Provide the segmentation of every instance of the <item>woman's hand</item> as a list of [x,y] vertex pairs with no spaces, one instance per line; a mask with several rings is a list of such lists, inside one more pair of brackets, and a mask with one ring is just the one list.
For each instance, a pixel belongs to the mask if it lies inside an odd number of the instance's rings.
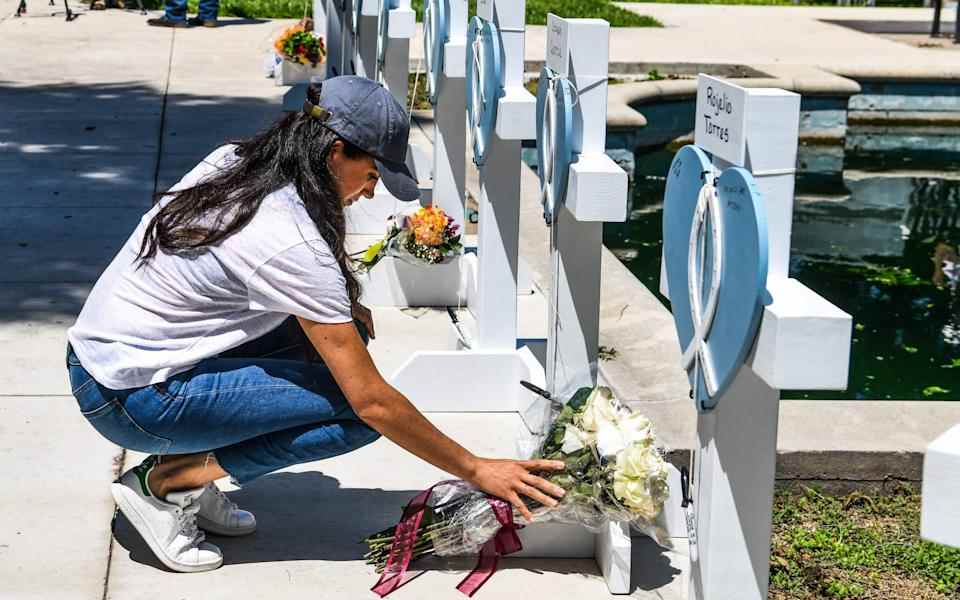
[[566,492],[562,488],[534,474],[533,472],[554,471],[562,470],[566,467],[562,461],[542,460],[528,460],[524,461],[488,459],[478,458],[470,482],[483,491],[509,502],[528,522],[532,522],[533,516],[520,497],[521,495],[532,499],[547,507],[557,506],[557,499],[562,498]]
[[371,309],[357,302],[352,305],[352,315],[354,319],[361,322],[365,326],[370,338],[376,339]]

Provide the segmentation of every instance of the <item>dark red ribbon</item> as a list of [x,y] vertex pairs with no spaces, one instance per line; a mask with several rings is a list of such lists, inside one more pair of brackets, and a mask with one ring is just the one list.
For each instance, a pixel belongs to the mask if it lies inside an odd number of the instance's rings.
[[[381,597],[385,597],[412,579],[407,574],[426,504],[434,488],[447,482],[438,483],[423,491],[410,501],[404,511],[403,516],[397,526],[385,569],[376,585],[371,589]],[[522,545],[516,532],[519,527],[513,523],[513,509],[508,503],[498,498],[490,497],[489,501],[496,517],[501,526],[496,535],[485,543],[480,552],[477,565],[457,586],[458,590],[470,597],[493,575],[497,568],[499,557],[522,550]]]
[[405,508],[403,515],[395,530],[394,540],[391,547],[386,566],[376,585],[371,589],[381,597],[386,596],[410,580],[406,575],[417,538],[427,500],[435,487],[445,482],[440,482],[423,491],[411,500]]
[[465,577],[457,586],[458,590],[470,597],[496,572],[500,556],[506,555],[522,550],[522,544],[516,532],[519,527],[513,522],[513,510],[511,505],[499,498],[493,497],[488,499],[501,526],[496,535],[485,543],[480,552],[477,563],[472,572]]

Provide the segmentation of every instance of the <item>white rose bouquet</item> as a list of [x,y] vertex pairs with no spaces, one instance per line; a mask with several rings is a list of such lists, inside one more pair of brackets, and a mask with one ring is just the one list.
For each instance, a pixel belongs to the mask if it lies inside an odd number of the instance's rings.
[[[668,472],[650,420],[619,403],[607,387],[581,388],[557,413],[547,434],[533,458],[561,460],[566,463],[566,470],[539,474],[565,489],[566,493],[557,506],[549,508],[527,500],[535,522],[557,521],[580,524],[595,531],[609,521],[628,522],[641,528],[663,546],[670,546],[668,535],[655,524],[669,493],[667,479]],[[475,554],[494,540],[506,530],[520,525],[521,519],[504,501],[493,498],[462,481],[450,481],[437,484],[414,499],[418,513],[407,508],[400,524],[370,536],[364,540],[370,550],[365,557],[381,573],[404,555],[408,561],[427,555],[456,556]]]

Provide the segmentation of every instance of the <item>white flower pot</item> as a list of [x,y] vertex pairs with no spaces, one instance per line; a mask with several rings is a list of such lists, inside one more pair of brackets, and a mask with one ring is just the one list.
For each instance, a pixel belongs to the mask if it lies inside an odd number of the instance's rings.
[[318,78],[322,78],[325,74],[325,67],[323,63],[319,63],[315,68],[309,65],[304,65],[286,60],[282,60],[276,66],[274,72],[275,83],[279,86],[288,86],[303,83],[310,83],[311,77]]
[[460,255],[440,264],[428,264],[404,260],[389,256],[382,259],[368,272],[359,276],[362,289],[361,302],[371,306],[408,307],[440,307],[466,305],[469,282],[474,278],[470,276],[475,268],[475,255]]

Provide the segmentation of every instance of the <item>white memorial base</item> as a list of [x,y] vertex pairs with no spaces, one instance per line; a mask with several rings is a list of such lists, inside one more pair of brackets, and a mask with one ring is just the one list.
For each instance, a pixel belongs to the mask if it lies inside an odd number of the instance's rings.
[[960,513],[957,509],[957,499],[960,495],[960,425],[956,425],[931,443],[926,450],[923,468],[921,530],[921,538],[932,542],[960,548]]
[[326,72],[326,67],[321,63],[314,67],[293,62],[286,60],[282,60],[274,66],[274,77],[276,86],[287,86],[305,83],[310,83],[311,77],[322,78]]
[[[463,350],[414,352],[406,362],[400,366],[390,379],[393,386],[408,397],[419,410],[427,412],[513,412],[523,414],[536,404],[539,397],[520,385],[521,379],[542,388],[545,386],[543,367],[528,348],[516,350]],[[529,429],[537,429],[541,424],[527,423]]]

